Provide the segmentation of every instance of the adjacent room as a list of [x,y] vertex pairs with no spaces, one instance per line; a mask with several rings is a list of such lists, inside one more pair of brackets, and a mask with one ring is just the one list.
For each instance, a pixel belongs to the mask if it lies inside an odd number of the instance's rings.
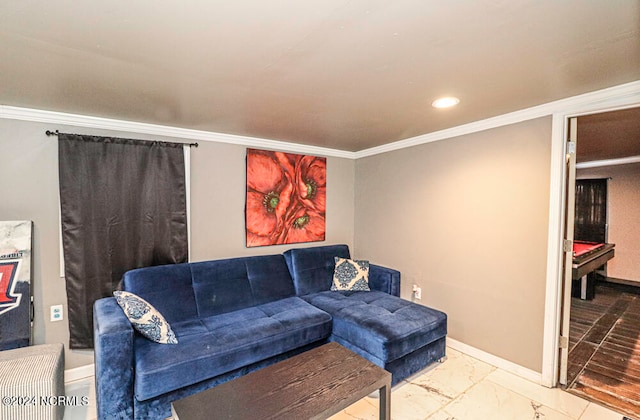
[[637,239],[640,224],[634,216],[640,209],[640,131],[640,107],[581,116],[577,120],[577,152],[576,195],[574,240],[599,247],[586,253],[584,257],[601,255],[605,259],[593,265],[585,290],[581,290],[580,280],[574,280],[574,291],[571,303],[571,317],[568,389],[578,395],[585,395],[623,411],[634,417],[638,416],[637,404],[640,399],[640,377],[638,373],[639,357],[640,323],[638,318],[640,301],[640,250]]
[[[456,2],[341,0],[297,2],[292,0],[177,3],[145,0],[130,4],[106,3],[5,2],[0,5],[0,280],[0,372],[0,418],[108,419],[113,418],[215,418],[228,410],[239,418],[266,416],[269,410],[298,418],[488,419],[535,418],[623,420],[640,418],[638,347],[640,264],[637,217],[640,200],[640,1],[467,0]],[[596,179],[600,194],[596,237],[575,235],[568,228],[574,187]],[[608,244],[606,260],[566,281],[573,239]],[[570,121],[578,119],[576,144]]]

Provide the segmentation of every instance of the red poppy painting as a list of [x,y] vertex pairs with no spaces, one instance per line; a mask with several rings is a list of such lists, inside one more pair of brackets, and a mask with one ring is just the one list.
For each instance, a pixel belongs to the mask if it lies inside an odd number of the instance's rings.
[[247,149],[247,159],[246,216],[246,243],[248,247],[321,241],[325,240],[326,172],[326,158],[252,149]]

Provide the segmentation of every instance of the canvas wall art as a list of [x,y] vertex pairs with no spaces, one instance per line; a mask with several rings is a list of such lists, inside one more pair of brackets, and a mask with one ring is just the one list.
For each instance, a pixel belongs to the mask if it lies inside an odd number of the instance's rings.
[[246,178],[246,205],[245,209],[246,225],[246,246],[251,247],[321,241],[325,240],[326,225],[325,220],[326,196],[326,158],[254,149],[247,149]]
[[29,221],[0,221],[0,350],[29,346],[31,342],[32,325],[31,310],[32,237],[33,223]]

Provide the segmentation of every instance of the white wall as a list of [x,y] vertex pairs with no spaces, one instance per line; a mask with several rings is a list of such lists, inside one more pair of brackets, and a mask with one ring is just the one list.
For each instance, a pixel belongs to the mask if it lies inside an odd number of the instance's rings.
[[[182,141],[176,139],[130,133],[4,119],[0,119],[0,198],[0,220],[34,220],[33,289],[35,304],[34,344],[62,342],[67,349],[69,336],[67,322],[49,322],[49,306],[64,303],[65,320],[67,316],[65,282],[59,275],[59,218],[57,138],[45,136],[45,130],[131,138]],[[191,188],[192,261],[238,256],[279,253],[294,246],[245,248],[244,232],[245,146],[200,141],[200,147],[191,150]],[[327,162],[328,191],[326,220],[327,224],[326,243],[345,243],[352,246],[354,235],[354,188],[355,162],[350,159],[328,157]],[[93,362],[93,351],[72,351],[66,350],[66,369],[82,366]],[[324,243],[314,243],[297,246],[320,245]]]
[[443,310],[448,314],[449,337],[537,372],[541,372],[547,261],[552,118],[546,117],[359,159],[356,164],[356,208],[355,253],[358,258],[365,258],[400,270],[402,274],[402,297],[410,299],[412,283],[422,287],[422,304]]

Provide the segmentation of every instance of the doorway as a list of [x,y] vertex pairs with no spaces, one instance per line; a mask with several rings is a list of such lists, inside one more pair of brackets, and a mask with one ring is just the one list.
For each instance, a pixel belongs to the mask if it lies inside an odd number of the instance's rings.
[[[573,216],[576,208],[572,194],[580,180],[596,180],[600,184],[611,185],[613,196],[608,196],[606,209],[610,207],[613,214],[605,216],[604,231],[599,230],[595,236],[616,244],[617,257],[607,263],[612,269],[590,274],[593,290],[591,297],[581,293],[568,298],[571,270],[565,270],[567,277],[563,310],[565,322],[569,319],[567,351],[568,362],[559,376],[567,391],[609,407],[636,418],[640,416],[640,251],[637,239],[640,235],[640,179],[640,107],[581,116],[571,120],[577,126],[569,132],[576,136],[575,158],[577,169],[568,169],[566,216]],[[574,239],[573,226],[566,226],[567,239]],[[567,217],[566,224],[574,223],[574,217]],[[582,225],[576,232],[575,239],[581,234]]]

